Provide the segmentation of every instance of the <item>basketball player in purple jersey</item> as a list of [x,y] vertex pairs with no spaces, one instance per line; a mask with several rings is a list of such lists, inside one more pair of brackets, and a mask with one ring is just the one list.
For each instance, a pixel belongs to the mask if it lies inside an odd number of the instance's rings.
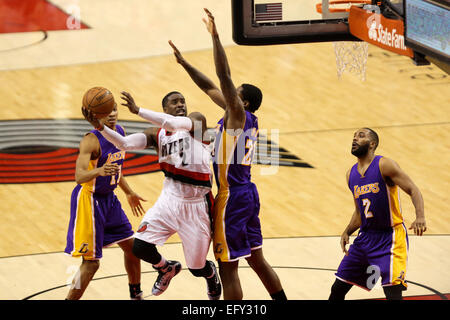
[[[121,151],[108,142],[97,130],[93,130],[84,136],[80,143],[79,155],[76,161],[75,177],[77,184],[72,193],[71,200],[71,212],[65,252],[74,257],[82,257],[82,263],[78,272],[74,279],[66,299],[71,300],[79,300],[99,267],[103,248],[117,243],[124,252],[125,267],[128,275],[130,293],[130,297],[137,300],[142,298],[142,292],[140,288],[140,279],[141,273],[140,260],[132,254],[133,242],[133,234],[132,227],[128,220],[114,191],[118,185],[125,193],[130,206],[134,215],[138,216],[144,213],[140,201],[144,200],[131,189],[122,174],[121,168],[125,158],[125,152]],[[121,135],[125,135],[124,130],[117,122],[117,104],[108,116],[97,121],[116,131]]]
[[259,108],[262,98],[262,93],[256,86],[245,84],[236,89],[230,76],[228,63],[215,26],[213,17],[210,12],[205,9],[208,16],[208,21],[204,20],[213,40],[216,71],[220,81],[221,91],[216,87],[213,82],[184,60],[177,48],[170,42],[177,60],[185,69],[197,85],[217,104],[225,110],[225,114],[218,124],[218,130],[215,142],[214,169],[218,190],[214,208],[214,232],[213,243],[215,256],[219,263],[219,269],[224,292],[224,300],[239,300],[243,298],[238,272],[239,259],[246,258],[250,266],[257,274],[273,299],[286,299],[278,276],[264,258],[262,250],[262,237],[259,216],[259,198],[256,186],[251,181],[250,172],[254,149],[258,135],[258,122],[254,112]]
[[[407,263],[408,243],[407,231],[403,221],[398,186],[410,196],[416,212],[416,219],[410,227],[416,235],[421,236],[426,230],[423,199],[420,191],[407,174],[391,159],[374,154],[379,142],[377,133],[369,128],[361,128],[354,135],[351,152],[359,160],[347,173],[347,181],[355,202],[355,210],[350,222],[341,237],[341,246],[345,255],[336,273],[336,279],[331,289],[330,300],[342,300],[354,284],[367,290],[371,290],[380,276],[384,292],[388,300],[402,300],[402,291],[408,288],[405,279]],[[346,246],[349,242],[349,236],[359,228],[359,233],[347,252]]]

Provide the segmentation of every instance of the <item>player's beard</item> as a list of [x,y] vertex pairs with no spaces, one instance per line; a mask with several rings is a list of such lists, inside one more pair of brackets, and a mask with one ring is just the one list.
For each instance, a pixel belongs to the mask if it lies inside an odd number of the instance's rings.
[[360,158],[365,157],[363,156],[367,155],[369,148],[369,143],[366,143],[366,144],[358,146],[357,148],[353,150],[352,148],[351,152],[352,154],[357,157]]

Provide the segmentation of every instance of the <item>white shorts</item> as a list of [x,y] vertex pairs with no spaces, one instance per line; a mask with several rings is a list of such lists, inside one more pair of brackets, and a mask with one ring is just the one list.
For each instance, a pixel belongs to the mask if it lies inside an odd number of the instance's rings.
[[176,197],[168,193],[163,191],[153,207],[148,210],[143,218],[140,226],[134,237],[143,241],[157,245],[163,245],[171,235],[177,232],[182,242],[184,254],[187,266],[192,269],[200,269],[205,266],[206,258],[211,240],[211,218],[213,198],[210,191],[205,197],[192,200],[188,200]]

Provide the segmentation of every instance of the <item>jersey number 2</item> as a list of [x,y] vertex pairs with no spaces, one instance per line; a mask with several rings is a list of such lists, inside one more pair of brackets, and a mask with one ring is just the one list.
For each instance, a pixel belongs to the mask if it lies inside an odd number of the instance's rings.
[[241,165],[245,165],[249,165],[248,166],[252,164],[254,154],[254,150],[257,143],[258,131],[260,131],[255,129],[257,128],[253,128],[252,131],[251,135],[252,139],[249,137],[246,143],[246,149],[248,149],[248,150],[243,158]]
[[362,201],[364,208],[364,213],[366,218],[372,218],[373,216],[373,214],[370,210],[369,212],[369,208],[371,204],[370,200],[366,198],[362,199]]

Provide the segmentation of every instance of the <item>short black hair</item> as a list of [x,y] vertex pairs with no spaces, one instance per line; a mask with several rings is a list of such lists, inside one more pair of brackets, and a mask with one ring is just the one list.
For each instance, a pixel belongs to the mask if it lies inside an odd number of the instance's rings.
[[242,89],[242,93],[243,99],[249,102],[249,105],[248,110],[253,113],[258,110],[261,104],[262,100],[263,97],[262,92],[259,88],[253,85],[249,84],[243,84],[241,85]]
[[369,131],[370,139],[375,142],[375,146],[374,151],[377,148],[379,143],[379,139],[378,135],[373,129],[369,128],[365,127],[367,128],[362,128],[365,129]]
[[162,107],[164,108],[166,104],[169,97],[170,96],[173,94],[180,94],[181,96],[181,93],[177,91],[172,91],[168,93],[163,97],[162,102]]

